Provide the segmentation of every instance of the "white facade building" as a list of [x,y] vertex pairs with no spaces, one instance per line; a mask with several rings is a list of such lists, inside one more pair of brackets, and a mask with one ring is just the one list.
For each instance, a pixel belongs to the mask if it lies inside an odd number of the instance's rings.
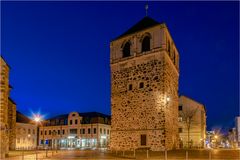
[[81,113],[76,112],[72,112],[69,114],[62,115],[46,120],[40,128],[39,133],[39,146],[52,148],[96,148],[102,147],[104,148],[108,146],[110,137],[110,116],[95,112]]

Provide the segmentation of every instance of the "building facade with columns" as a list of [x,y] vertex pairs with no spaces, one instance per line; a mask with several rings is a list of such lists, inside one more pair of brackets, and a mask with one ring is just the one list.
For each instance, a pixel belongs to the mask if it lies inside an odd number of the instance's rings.
[[70,112],[72,113],[57,116],[49,119],[45,120],[40,127],[39,132],[39,146],[46,148],[46,147],[51,148],[106,148],[109,144],[111,125],[111,120],[110,116],[101,113],[95,112],[80,113],[78,112]]
[[179,98],[179,109],[178,107],[179,112],[179,116],[178,121],[179,119],[178,125],[179,127],[178,132],[179,130],[180,144],[180,148],[205,148],[206,146],[206,110],[204,105],[194,100],[193,99],[183,95],[182,94]]
[[111,88],[111,108],[112,114],[111,137],[111,141],[110,146],[111,150],[128,150],[140,148],[148,148],[155,151],[168,149],[167,150],[173,149],[178,147],[178,85],[179,73],[179,56],[178,51],[167,27],[165,23],[160,23],[151,18],[146,16],[127,31],[115,39],[110,44]]

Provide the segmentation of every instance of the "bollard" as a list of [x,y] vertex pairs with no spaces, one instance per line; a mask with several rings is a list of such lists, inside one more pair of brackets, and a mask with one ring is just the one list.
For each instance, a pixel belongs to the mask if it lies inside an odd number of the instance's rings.
[[149,151],[148,153],[149,150],[147,148],[147,160],[149,157]]
[[239,151],[239,160],[240,158],[240,149]]
[[48,150],[46,148],[46,157],[48,157],[48,156],[47,153],[48,155]]
[[167,160],[167,150],[165,150],[165,160]]
[[213,159],[211,158],[212,154],[211,156],[211,150],[209,150],[209,160]]
[[188,150],[186,150],[186,160],[188,160]]
[[38,160],[38,152],[36,150],[36,160]]
[[24,151],[22,151],[22,160],[24,160]]

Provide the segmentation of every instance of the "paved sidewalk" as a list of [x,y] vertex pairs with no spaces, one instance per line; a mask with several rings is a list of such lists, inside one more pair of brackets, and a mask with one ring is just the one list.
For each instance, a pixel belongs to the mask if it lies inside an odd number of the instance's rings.
[[39,151],[32,150],[22,151],[18,150],[20,151],[10,151],[8,157],[5,158],[5,160],[35,160],[48,159],[52,157],[57,154],[57,151],[55,150],[37,150]]
[[[19,151],[14,151],[10,152],[9,157],[5,160],[109,160],[113,159],[118,160],[128,160],[132,159],[143,160],[165,160],[165,152],[158,152],[148,151],[150,152],[143,151],[139,151],[135,152],[135,158],[133,151],[125,152],[117,151],[119,152],[111,152],[96,150],[67,150],[51,151],[45,152],[47,151],[23,151],[25,152]],[[188,160],[240,160],[240,150],[228,150],[217,149],[213,150],[188,150]],[[174,151],[167,151],[167,160],[186,160],[186,150],[176,150]]]

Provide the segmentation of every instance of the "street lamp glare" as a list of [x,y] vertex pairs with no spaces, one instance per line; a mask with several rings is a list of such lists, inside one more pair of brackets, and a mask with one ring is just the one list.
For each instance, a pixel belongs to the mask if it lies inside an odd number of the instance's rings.
[[217,139],[218,137],[219,136],[215,135],[214,138]]
[[41,117],[38,115],[37,114],[34,118],[34,121],[39,122],[41,121]]
[[168,103],[170,101],[170,97],[167,97],[166,101],[167,100]]

